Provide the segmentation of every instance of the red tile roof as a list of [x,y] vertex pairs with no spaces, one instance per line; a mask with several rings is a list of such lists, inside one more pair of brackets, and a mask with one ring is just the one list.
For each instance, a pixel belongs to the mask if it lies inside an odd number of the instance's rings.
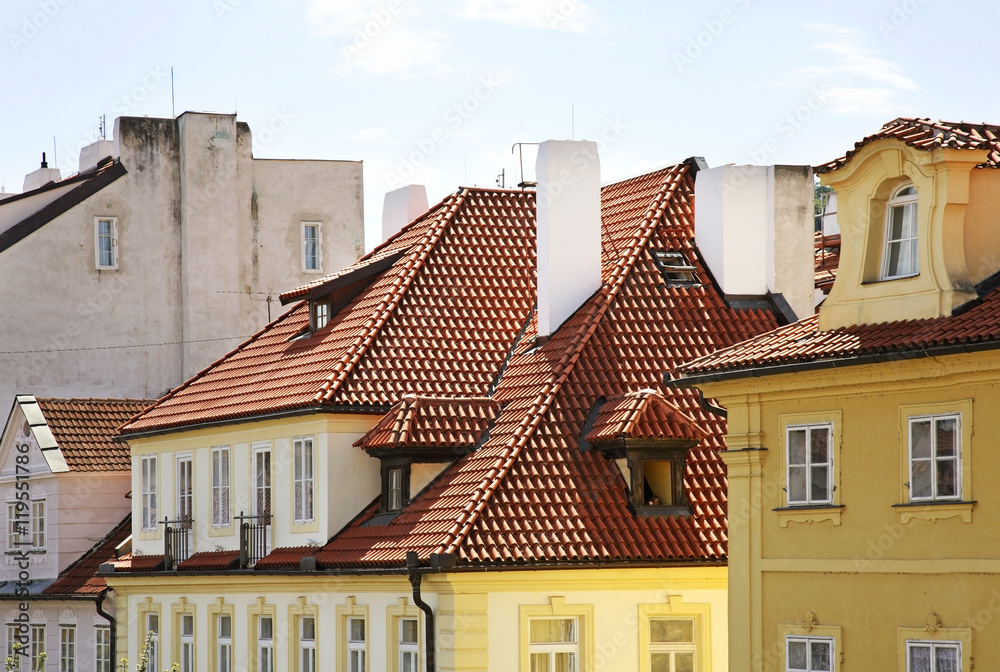
[[194,571],[222,571],[233,568],[235,563],[239,561],[239,551],[216,551],[195,553],[185,560],[179,563],[177,567],[179,570]]
[[[726,556],[726,476],[716,452],[724,447],[725,419],[702,410],[693,391],[661,387],[661,370],[775,328],[777,315],[761,309],[730,309],[714,286],[694,247],[692,169],[688,162],[605,187],[602,192],[603,286],[540,347],[534,322],[535,270],[534,192],[466,189],[448,198],[377,251],[406,247],[409,251],[312,337],[288,342],[308,322],[304,306],[297,307],[124,428],[129,432],[150,431],[293,408],[332,407],[334,411],[371,406],[387,409],[408,394],[437,397],[490,397],[503,406],[483,446],[455,461],[389,523],[368,524],[378,509],[377,500],[322,548],[278,549],[255,566],[261,570],[297,567],[301,556],[315,556],[320,567],[401,566],[409,549],[425,559],[432,553],[455,553],[460,563],[537,563],[679,559],[718,561]],[[625,481],[614,462],[599,451],[579,451],[580,436],[595,401],[653,387],[704,431],[706,439],[690,451],[683,480],[693,516],[637,516],[630,506]],[[700,286],[666,286],[651,251],[677,250],[693,261]],[[676,428],[642,427],[649,435],[674,433]],[[649,413],[650,423],[677,415]]]
[[449,448],[465,450],[473,449],[500,412],[500,403],[488,398],[435,398],[406,395],[373,428],[353,445],[367,450],[391,448],[419,449],[424,448]]
[[156,401],[148,399],[73,399],[40,398],[36,400],[68,466],[74,471],[129,471],[131,467],[129,444],[114,440],[118,427]]
[[873,141],[884,139],[897,139],[912,147],[925,150],[931,150],[941,147],[963,149],[986,149],[990,150],[987,160],[978,167],[996,168],[1000,166],[1000,126],[985,124],[972,124],[964,122],[933,121],[926,119],[900,117],[887,123],[877,132],[855,143],[855,147],[844,156],[814,168],[815,172],[821,174],[841,168],[863,147]]
[[815,273],[814,282],[816,288],[828,293],[834,283],[839,265],[841,242],[840,235],[827,236],[817,233],[815,237]]
[[693,419],[683,413],[656,390],[646,389],[610,398],[600,408],[590,431],[585,437],[587,441],[593,444],[624,438],[699,441],[705,438],[706,434]]
[[100,564],[115,561],[115,549],[130,537],[131,531],[131,514],[129,514],[110,531],[107,535],[85,554],[68,566],[55,581],[41,592],[46,595],[78,595],[97,594],[108,588],[105,579],[96,575]]

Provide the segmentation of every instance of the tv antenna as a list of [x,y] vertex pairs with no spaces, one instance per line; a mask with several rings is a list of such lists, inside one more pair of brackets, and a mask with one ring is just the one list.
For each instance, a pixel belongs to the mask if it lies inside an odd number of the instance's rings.
[[512,146],[512,155],[514,151],[516,147],[517,149],[519,157],[519,162],[521,181],[517,184],[518,188],[524,189],[537,187],[537,182],[529,181],[525,181],[524,177],[523,160],[523,145],[532,145],[537,146],[541,143],[535,143],[528,142],[524,143],[514,143]]

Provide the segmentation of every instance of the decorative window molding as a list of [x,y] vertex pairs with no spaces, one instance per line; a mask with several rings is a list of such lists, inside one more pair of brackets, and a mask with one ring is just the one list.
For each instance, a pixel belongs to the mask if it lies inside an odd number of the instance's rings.
[[292,509],[294,526],[315,523],[315,462],[314,437],[294,437],[293,442],[293,505]]
[[[779,453],[784,482],[781,508],[775,508],[781,527],[786,527],[790,522],[807,523],[830,521],[834,525],[840,525],[842,509],[840,494],[840,455],[842,443],[842,414],[840,410],[809,413],[781,414],[778,418],[780,430],[781,449]],[[825,487],[817,487],[816,477],[825,478]],[[825,451],[820,449],[825,441]]]
[[[227,604],[224,597],[217,597],[215,603],[208,605],[207,614],[209,625],[209,641],[208,672],[233,672],[233,629],[235,625],[235,605]],[[229,619],[227,624],[224,619]],[[228,624],[228,633],[226,629]]]
[[248,672],[275,672],[274,656],[275,652],[275,634],[279,632],[276,617],[276,609],[274,605],[265,603],[265,597],[258,596],[255,604],[248,606],[249,641],[248,654]]
[[321,234],[322,222],[318,221],[301,221],[302,243],[302,255],[301,259],[302,267],[302,271],[306,273],[322,273],[322,238]]
[[916,519],[932,521],[957,517],[968,523],[972,521],[972,512],[976,503],[972,495],[972,438],[974,434],[973,400],[968,399],[928,404],[902,405],[899,409],[900,461],[900,504],[894,506],[904,524]]
[[424,645],[422,613],[419,608],[409,602],[407,597],[399,597],[397,605],[386,606],[388,672],[418,672],[423,664],[421,654]]
[[[654,657],[669,658],[674,665],[666,669],[683,669],[676,666],[678,655],[683,656],[693,653],[695,672],[708,672],[712,671],[711,618],[711,606],[706,603],[685,603],[682,596],[670,595],[665,603],[647,603],[638,605],[639,672],[648,672],[662,668],[653,666]],[[661,636],[672,632],[682,635],[686,635],[683,620],[691,624],[691,641],[680,641],[686,636]]]
[[231,495],[231,456],[230,445],[212,447],[211,452],[212,466],[211,470],[212,484],[212,528],[232,528],[232,520],[230,499]]
[[[576,663],[575,670],[590,670],[594,663],[594,605],[567,605],[563,596],[551,596],[547,605],[520,605],[520,646],[521,670],[527,671],[557,669],[548,667],[532,667],[532,655],[550,659],[561,654],[576,655]],[[562,639],[567,641],[533,641],[532,621],[562,621],[550,628],[541,627],[536,623],[534,640],[549,640]],[[545,634],[550,636],[538,636]]]
[[318,617],[318,606],[314,604],[307,604],[305,596],[298,596],[295,604],[288,607],[288,622],[290,630],[290,635],[288,648],[288,669],[295,672],[316,672],[317,668],[319,622]]
[[[843,663],[843,650],[841,645],[842,627],[835,625],[820,625],[814,612],[809,612],[801,622],[792,624],[782,624],[777,627],[781,644],[780,651],[780,659],[778,669],[790,672],[810,672],[821,670],[837,671]],[[823,668],[821,661],[829,660],[829,667]]]
[[94,218],[95,226],[95,267],[99,270],[118,270],[119,266],[118,255],[118,221],[116,216],[100,216]]
[[354,670],[368,671],[368,633],[369,609],[367,605],[357,605],[355,596],[347,596],[344,604],[336,606],[336,630],[337,672],[350,672]]
[[918,242],[918,222],[917,191],[911,180],[895,188],[886,205],[881,266],[879,280],[889,280],[914,276],[919,274]]
[[931,613],[924,627],[898,627],[897,632],[899,672],[918,672],[922,668],[913,666],[914,657],[923,658],[925,653],[935,654],[939,651],[946,659],[951,651],[958,663],[958,668],[951,668],[932,666],[926,669],[932,672],[969,672],[973,669],[972,652],[972,627],[942,628],[938,615]]

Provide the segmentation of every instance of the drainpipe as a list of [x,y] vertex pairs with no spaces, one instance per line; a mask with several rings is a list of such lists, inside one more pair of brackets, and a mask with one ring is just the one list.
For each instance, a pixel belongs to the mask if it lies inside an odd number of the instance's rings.
[[406,564],[413,593],[414,604],[425,613],[425,648],[426,672],[435,672],[435,643],[434,614],[432,608],[422,600],[420,590],[422,576],[426,569],[421,569],[418,554],[413,551],[406,551]]
[[117,642],[116,619],[108,613],[104,611],[102,607],[104,601],[107,596],[107,590],[103,590],[99,595],[96,601],[96,609],[97,613],[108,621],[110,625],[111,634],[110,639],[110,657],[112,665],[112,669],[115,669],[117,657]]

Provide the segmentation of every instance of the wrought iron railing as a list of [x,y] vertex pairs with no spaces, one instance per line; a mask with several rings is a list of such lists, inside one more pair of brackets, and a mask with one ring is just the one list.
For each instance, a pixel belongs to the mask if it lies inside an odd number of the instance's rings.
[[234,518],[240,521],[240,554],[239,559],[241,569],[251,568],[261,559],[267,555],[269,551],[271,517],[269,513],[247,516],[241,511],[240,515]]
[[171,520],[165,519],[161,522],[164,526],[164,562],[166,570],[174,570],[179,563],[191,556],[191,541],[193,522],[190,518]]

